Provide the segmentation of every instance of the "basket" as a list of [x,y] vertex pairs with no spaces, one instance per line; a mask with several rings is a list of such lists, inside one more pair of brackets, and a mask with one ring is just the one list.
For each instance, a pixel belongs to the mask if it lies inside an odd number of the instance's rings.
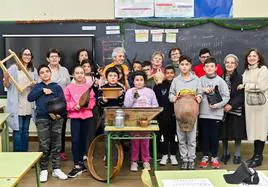
[[118,98],[121,94],[122,88],[103,88],[99,89],[103,92],[103,96],[108,99],[114,99]]

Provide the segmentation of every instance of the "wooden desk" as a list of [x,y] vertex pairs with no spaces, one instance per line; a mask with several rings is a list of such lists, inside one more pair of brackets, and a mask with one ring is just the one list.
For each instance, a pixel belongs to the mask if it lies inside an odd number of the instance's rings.
[[15,184],[14,185],[18,184],[19,182],[27,173],[34,165],[35,165],[37,186],[39,187],[40,186],[39,175],[39,168],[38,164],[41,157],[43,153],[41,152],[1,152],[0,155],[0,178],[4,184],[8,184],[8,181],[11,180],[11,182],[15,180]]
[[[110,180],[111,162],[111,142],[112,140],[125,139],[153,139],[153,161],[154,169],[157,170],[157,147],[156,136],[155,131],[159,131],[159,126],[157,125],[149,125],[148,127],[144,128],[145,127],[133,126],[128,126],[121,128],[117,128],[113,126],[105,126],[105,128],[104,130],[108,133],[107,144],[108,148],[107,153],[107,186],[111,185],[110,184]],[[149,135],[147,136],[133,136],[132,137],[131,132],[148,132]]]
[[0,143],[1,147],[0,145],[0,152],[5,151],[3,152],[8,152],[9,150],[9,130],[8,125],[6,121],[9,115],[8,113],[0,113],[0,129],[2,130],[0,138],[1,138]]
[[210,180],[210,181],[214,186],[215,187],[232,187],[237,186],[239,185],[234,185],[228,184],[226,183],[223,177],[223,174],[227,173],[227,170],[203,170],[183,171],[170,170],[168,171],[155,171],[155,175],[157,180],[158,186],[159,187],[164,187],[163,183],[162,182],[163,179],[191,179],[206,178]]
[[15,187],[17,183],[16,180],[17,182],[17,178],[0,178],[0,186],[3,187]]

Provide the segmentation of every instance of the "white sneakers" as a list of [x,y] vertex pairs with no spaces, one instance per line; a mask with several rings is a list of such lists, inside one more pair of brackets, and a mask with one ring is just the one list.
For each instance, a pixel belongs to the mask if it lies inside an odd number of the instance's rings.
[[150,163],[148,162],[144,162],[143,165],[144,169],[146,169],[150,171],[151,170]]
[[61,169],[54,169],[52,173],[52,176],[55,177],[56,177],[62,180],[66,180],[68,177]]
[[170,155],[170,160],[172,165],[174,166],[178,165],[178,162],[176,158],[176,155]]
[[161,165],[166,165],[168,160],[168,155],[163,155],[159,163]]
[[131,164],[130,170],[135,172],[138,171],[138,166],[137,162],[134,162],[134,160]]
[[[66,174],[64,172],[63,173],[61,169],[54,169],[52,173],[52,176],[55,177],[56,177],[62,180],[66,180],[68,178]],[[48,172],[47,170],[43,170],[41,171],[40,172],[40,182],[46,182],[48,179]]]
[[[163,155],[161,159],[159,164],[162,165],[166,165],[168,161],[168,155]],[[176,158],[176,155],[170,155],[170,160],[172,165],[178,165],[178,162]]]
[[40,182],[46,182],[48,179],[48,171],[47,170],[43,170],[41,171],[40,172]]
[[[138,171],[138,166],[137,162],[134,162],[134,160],[131,164],[130,170],[134,172]],[[143,165],[144,169],[151,170],[150,163],[148,162],[144,162]]]

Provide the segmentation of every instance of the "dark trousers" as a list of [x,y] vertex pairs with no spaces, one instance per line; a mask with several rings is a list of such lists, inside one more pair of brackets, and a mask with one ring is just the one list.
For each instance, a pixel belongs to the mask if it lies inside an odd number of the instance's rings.
[[177,150],[178,146],[176,130],[176,121],[175,117],[167,117],[165,118],[161,116],[159,122],[160,120],[159,126],[160,124],[160,131],[158,135],[158,138],[160,147],[160,153],[164,155],[168,154],[169,150],[171,155],[176,155]]
[[209,154],[210,152],[212,157],[216,157],[217,155],[219,143],[219,134],[220,120],[210,119],[201,119],[200,117],[199,121],[201,140],[201,148],[204,156],[209,156]]
[[16,152],[28,152],[28,143],[29,131],[29,127],[31,116],[32,115],[27,115],[23,116],[19,115],[19,130],[14,130],[13,133],[13,151]]
[[39,151],[44,153],[43,154],[40,160],[40,169],[43,170],[47,170],[49,162],[49,157],[51,153],[52,156],[52,168],[55,169],[59,169],[60,167],[60,160],[59,155],[61,147],[61,131],[62,127],[63,119],[54,120],[50,119],[37,119],[36,122],[37,131],[39,140]]
[[63,120],[64,119],[62,127],[61,142],[61,152],[60,150],[61,153],[65,152],[65,140],[66,130],[67,116],[64,116]]
[[83,162],[83,155],[87,152],[87,148],[88,138],[90,143],[91,143],[95,135],[95,126],[92,122],[92,118],[88,118],[86,119],[71,119],[71,128],[72,144],[72,148],[73,160],[75,165],[78,165]]

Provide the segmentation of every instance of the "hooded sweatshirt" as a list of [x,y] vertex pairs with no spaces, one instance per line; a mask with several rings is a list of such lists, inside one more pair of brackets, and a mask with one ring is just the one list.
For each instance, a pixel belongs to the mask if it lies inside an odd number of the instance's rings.
[[189,89],[197,93],[197,91],[200,80],[197,76],[190,72],[190,79],[188,80],[184,80],[180,73],[173,81],[172,81],[169,93],[169,98],[170,102],[174,103],[178,92],[182,90],[183,89]]
[[[218,76],[208,77],[207,75],[200,78],[200,83],[198,91],[198,95],[202,96],[202,100],[200,104],[199,118],[210,119],[222,120],[224,113],[223,107],[227,104],[230,98],[230,94],[229,91],[228,86],[224,80],[220,77]],[[216,84],[218,86],[219,92],[222,98],[222,101],[218,103],[214,104],[215,108],[211,108],[209,105],[208,101],[207,96],[204,91],[204,88],[210,87],[215,88]]]

